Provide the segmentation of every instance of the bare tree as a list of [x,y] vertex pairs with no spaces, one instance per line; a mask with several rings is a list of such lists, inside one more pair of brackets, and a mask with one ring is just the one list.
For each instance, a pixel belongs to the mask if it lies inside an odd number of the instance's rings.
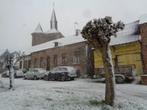
[[98,19],[93,19],[95,20],[90,21],[83,27],[82,34],[83,38],[87,39],[87,42],[94,47],[94,48],[99,49],[102,54],[102,57],[104,66],[106,81],[105,99],[105,103],[112,106],[114,105],[115,95],[115,82],[114,69],[113,67],[111,54],[110,47],[109,43],[110,45],[111,36],[116,36],[116,33],[124,28],[124,24],[120,21],[116,23],[113,23],[112,18],[108,16],[107,17]]
[[9,71],[9,75],[10,83],[9,89],[14,89],[14,71],[13,58],[13,54],[11,54],[7,56],[7,67]]
[[15,72],[14,68],[16,64],[23,56],[23,54],[22,56],[20,52],[14,52],[8,55],[7,56],[7,67],[9,71],[9,74],[10,84],[9,88],[14,90],[14,72]]
[[[7,48],[5,51],[5,52],[0,55],[0,73],[4,72],[7,68],[6,69],[7,59],[7,55],[9,55],[10,54]],[[3,83],[1,79],[1,75],[0,77],[0,87],[4,88],[2,87],[4,87]]]

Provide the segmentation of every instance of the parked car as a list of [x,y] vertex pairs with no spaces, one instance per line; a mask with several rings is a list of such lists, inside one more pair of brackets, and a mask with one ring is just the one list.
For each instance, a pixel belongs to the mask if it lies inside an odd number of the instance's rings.
[[3,72],[1,76],[5,78],[8,77],[9,77],[9,71],[7,70]]
[[15,70],[14,73],[15,71],[14,76],[16,78],[20,78],[24,77],[24,74],[22,70],[21,69],[19,70]]
[[43,79],[45,75],[46,72],[47,71],[41,68],[34,68],[32,69],[31,69],[25,73],[24,78],[25,79],[31,79],[35,80],[39,79]]
[[[135,79],[131,66],[127,66],[123,65],[124,66],[119,67],[119,71],[115,70],[115,79],[116,83],[120,83],[131,82],[135,80]],[[101,71],[98,77],[98,80],[102,82],[105,82],[105,77],[104,70],[101,69]]]
[[74,80],[75,77],[76,79],[77,75],[77,71],[74,67],[68,66],[59,66],[55,68],[54,68],[49,72],[48,73],[44,78],[44,79],[48,80],[52,80],[52,81],[56,80],[61,81]]
[[[23,71],[21,70],[14,70],[14,78],[20,78],[24,77]],[[2,77],[9,77],[9,71],[7,70],[2,73]]]

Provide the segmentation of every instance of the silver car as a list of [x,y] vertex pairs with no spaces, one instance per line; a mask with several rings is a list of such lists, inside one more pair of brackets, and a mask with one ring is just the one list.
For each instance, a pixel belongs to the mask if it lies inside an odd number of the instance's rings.
[[31,69],[27,72],[25,73],[24,78],[25,79],[31,79],[35,80],[39,79],[43,79],[45,75],[46,71],[45,69],[39,68],[35,68]]
[[48,80],[57,80],[61,81],[70,80],[74,80],[75,77],[77,77],[77,72],[76,74],[77,70],[73,67],[69,66],[59,66],[57,67],[52,69],[48,74]]

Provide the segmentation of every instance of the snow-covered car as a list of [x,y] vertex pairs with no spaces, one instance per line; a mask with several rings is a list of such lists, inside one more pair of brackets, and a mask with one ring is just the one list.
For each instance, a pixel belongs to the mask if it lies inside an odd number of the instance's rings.
[[[23,71],[21,70],[14,70],[14,78],[20,78],[24,77]],[[2,73],[2,77],[9,77],[9,71],[7,71],[9,70],[5,71]]]
[[14,73],[14,77],[16,78],[20,78],[24,77],[24,74],[22,70],[15,70]]
[[31,79],[35,80],[39,79],[43,79],[46,73],[46,70],[41,68],[35,68],[31,69],[25,73],[24,78],[25,79]]
[[5,78],[5,77],[9,77],[9,71],[7,70],[3,72],[1,76]]
[[47,78],[45,77],[47,80],[53,80],[64,81],[67,80],[65,81],[70,80],[75,80],[73,79],[77,77],[77,71],[74,67],[68,66],[57,66],[59,67],[54,68],[49,72],[48,73]]

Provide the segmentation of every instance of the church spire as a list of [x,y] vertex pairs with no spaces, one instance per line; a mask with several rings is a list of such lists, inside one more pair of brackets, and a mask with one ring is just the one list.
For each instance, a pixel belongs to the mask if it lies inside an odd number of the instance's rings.
[[50,22],[50,26],[51,30],[53,29],[58,30],[57,21],[55,12],[54,7],[54,3],[53,5],[53,9]]

